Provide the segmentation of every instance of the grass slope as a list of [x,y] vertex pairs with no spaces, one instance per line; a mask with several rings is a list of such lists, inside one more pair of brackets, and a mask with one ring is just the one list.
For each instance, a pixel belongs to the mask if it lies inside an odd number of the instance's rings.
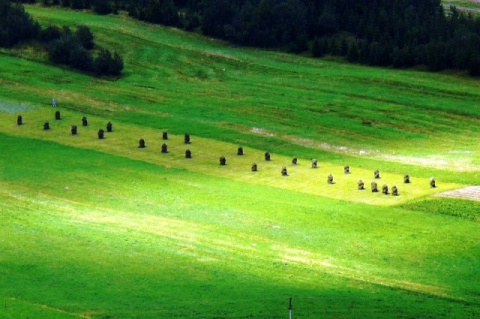
[[[54,111],[50,107],[24,113],[24,125],[18,127],[12,115],[0,117],[0,121],[6,133],[59,142],[76,147],[95,149],[169,167],[181,168],[214,176],[223,177],[248,183],[267,185],[294,191],[359,202],[384,205],[394,205],[420,197],[459,187],[459,184],[445,183],[435,189],[429,188],[428,178],[418,178],[411,176],[412,184],[403,184],[403,176],[399,171],[393,172],[381,173],[382,178],[377,181],[380,187],[384,184],[392,186],[396,184],[400,188],[401,196],[395,197],[369,193],[369,181],[373,181],[373,173],[363,168],[351,167],[351,174],[345,175],[343,166],[328,162],[328,158],[321,156],[318,169],[312,169],[310,159],[299,158],[298,166],[291,165],[291,157],[273,154],[271,161],[265,161],[263,151],[245,147],[243,156],[237,156],[237,145],[194,136],[191,137],[191,144],[185,145],[183,136],[170,135],[168,141],[163,141],[159,130],[121,123],[114,126],[114,132],[106,135],[105,140],[98,140],[97,135],[98,128],[105,126],[106,122],[100,118],[90,117],[89,127],[80,126],[81,113],[66,111],[62,113],[62,120],[54,121]],[[71,124],[77,124],[80,128],[78,137],[69,134]],[[357,182],[360,178],[365,180],[367,191],[357,191]],[[42,130],[43,122],[51,118],[51,131]],[[289,178],[282,177],[280,173],[282,166],[287,166],[289,170]],[[147,148],[138,150],[138,141],[141,137],[145,139]],[[161,144],[169,144],[169,154],[160,154]],[[220,167],[218,158],[223,155],[227,157],[227,166]],[[330,173],[334,174],[335,185],[327,185],[327,177]],[[191,149],[194,158],[190,160],[185,159],[185,149]],[[259,171],[255,173],[250,172],[250,167],[253,162],[258,163]]]
[[473,0],[446,0],[442,1],[443,5],[449,10],[450,6],[455,6],[457,9],[467,11],[467,12],[478,13],[480,10],[480,5],[479,1]]
[[[52,97],[56,97],[62,107],[110,117],[155,128],[162,127],[180,135],[188,128],[191,134],[230,141],[246,143],[260,149],[267,148],[288,154],[294,149],[309,158],[318,156],[318,149],[351,155],[362,154],[366,162],[375,159],[456,170],[477,169],[479,159],[473,148],[479,143],[477,132],[479,112],[475,105],[478,98],[477,84],[475,79],[406,71],[395,71],[340,64],[332,61],[307,59],[276,53],[232,48],[224,44],[174,30],[145,25],[122,17],[103,17],[74,12],[55,11],[31,6],[29,11],[46,23],[86,24],[97,32],[97,43],[120,50],[127,62],[124,78],[119,81],[92,80],[88,77],[37,63],[27,65],[25,61],[5,60],[2,81],[8,100],[46,105]],[[17,69],[26,75],[19,82]],[[363,121],[370,121],[374,126],[362,125]],[[22,101],[21,96],[29,96],[29,101]],[[30,55],[23,51],[19,55]]]
[[[392,311],[402,317],[421,315],[438,317],[451,311],[457,316],[468,317],[476,314],[478,300],[474,283],[478,278],[478,260],[475,255],[478,225],[465,220],[397,209],[387,209],[337,201],[310,195],[293,194],[287,191],[258,186],[252,191],[241,183],[108,155],[35,140],[1,136],[8,153],[15,153],[17,143],[30,149],[31,158],[18,158],[7,165],[2,186],[2,270],[2,286],[7,297],[39,304],[77,315],[150,318],[162,315],[184,318],[196,313],[201,317],[274,318],[282,315],[285,301],[290,294],[307,304],[297,311],[305,317],[342,313],[343,317],[370,316],[391,316]],[[359,312],[343,310],[357,306]],[[433,301],[424,304],[426,296]]]
[[[478,203],[431,197],[440,191],[479,183],[477,81],[457,75],[386,70],[240,48],[174,30],[139,23],[122,16],[101,17],[84,13],[31,6],[27,9],[44,24],[86,24],[94,30],[99,44],[121,51],[126,61],[126,74],[118,80],[96,79],[47,64],[42,56],[22,48],[0,53],[0,144],[3,150],[0,159],[0,296],[5,304],[0,309],[0,318],[275,318],[286,316],[288,297],[294,297],[294,315],[301,318],[392,318],[475,318],[480,316]],[[362,177],[368,186],[375,168],[381,169],[381,183],[400,186],[400,197],[356,191],[356,181]],[[90,126],[79,128],[79,136],[71,136],[68,128],[86,114]],[[184,132],[192,134],[193,160],[185,160]],[[162,130],[170,131],[169,154],[159,154]],[[111,120],[115,130],[99,141],[95,132]],[[62,121],[53,120],[54,109],[47,106],[53,96],[59,101]],[[438,177],[439,189],[429,189],[427,182],[431,175]],[[319,158],[320,168],[313,171],[308,165],[311,157]],[[282,179],[279,168],[287,165],[291,176]],[[333,173],[337,184],[326,185],[326,174]],[[401,176],[410,173],[413,183],[404,186]],[[227,167],[217,165],[220,154],[227,156]],[[259,163],[259,174],[249,172],[252,161]],[[247,150],[243,158],[235,155],[239,144]],[[137,149],[139,137],[147,141],[147,149]],[[272,152],[272,162],[262,161],[265,150]],[[291,167],[291,156],[299,156],[300,166]],[[25,124],[17,127],[15,118],[22,113]],[[352,167],[352,175],[342,174],[345,163]],[[49,120],[53,129],[43,132],[42,123]]]

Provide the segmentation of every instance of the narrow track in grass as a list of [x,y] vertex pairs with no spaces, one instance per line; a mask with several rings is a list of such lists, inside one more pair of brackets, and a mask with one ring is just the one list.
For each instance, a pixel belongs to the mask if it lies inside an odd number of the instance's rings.
[[468,186],[470,187],[466,187],[439,193],[438,196],[443,197],[455,198],[472,200],[476,201],[480,201],[480,186]]
[[35,309],[34,311],[37,315],[41,315],[41,318],[57,318],[58,315],[63,319],[71,318],[90,319],[94,318],[95,314],[88,314],[74,313],[67,311],[63,309],[55,308],[51,306],[44,304],[40,304],[27,300],[16,297],[5,297],[3,301],[4,301],[4,306],[2,310],[0,310],[0,316],[7,316],[7,318],[11,318],[9,316],[11,313],[12,318],[17,316],[24,311],[20,309],[27,308],[31,308]]
[[[56,218],[66,225],[83,225],[101,232],[111,233],[120,238],[126,234],[130,237],[151,238],[166,252],[187,256],[196,260],[196,262],[208,265],[226,261],[236,265],[242,264],[244,269],[255,269],[255,273],[267,276],[269,269],[263,265],[274,263],[286,265],[294,272],[296,268],[300,272],[306,269],[313,273],[325,273],[363,283],[376,285],[458,302],[477,302],[457,295],[448,287],[411,281],[406,279],[389,278],[373,264],[357,262],[352,265],[348,259],[331,256],[310,250],[296,247],[258,235],[243,233],[232,233],[228,229],[222,230],[206,224],[202,225],[183,220],[159,216],[147,215],[138,218],[138,213],[124,210],[114,210],[65,198],[51,193],[39,192],[32,194],[25,188],[13,193],[8,191],[9,186],[1,182],[0,194],[21,202],[27,207],[32,206],[44,212],[44,219]],[[295,281],[311,284],[310,278],[306,279],[296,278]],[[81,318],[91,318],[87,315],[75,314]],[[210,235],[215,231],[215,237]],[[269,246],[268,250],[262,249]]]

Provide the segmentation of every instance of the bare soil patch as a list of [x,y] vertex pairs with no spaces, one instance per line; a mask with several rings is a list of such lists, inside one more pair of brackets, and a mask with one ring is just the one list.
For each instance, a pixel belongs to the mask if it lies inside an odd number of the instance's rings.
[[480,186],[470,186],[468,187],[462,188],[450,191],[444,192],[439,194],[439,196],[443,197],[447,197],[465,199],[480,201]]

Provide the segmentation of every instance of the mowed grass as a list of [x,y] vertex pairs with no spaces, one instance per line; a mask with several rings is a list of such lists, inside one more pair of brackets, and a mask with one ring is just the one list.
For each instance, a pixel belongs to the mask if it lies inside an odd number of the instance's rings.
[[[187,130],[194,135],[250,145],[260,149],[266,148],[289,155],[293,149],[308,158],[317,157],[320,150],[335,154],[350,155],[363,158],[366,166],[374,159],[390,162],[459,171],[478,171],[479,157],[474,147],[479,144],[478,131],[479,110],[475,106],[479,96],[476,80],[467,77],[365,67],[345,64],[334,61],[309,59],[272,52],[237,48],[192,34],[133,21],[123,16],[103,17],[76,12],[29,7],[29,11],[46,25],[56,23],[71,25],[86,24],[97,34],[97,40],[102,46],[119,50],[126,59],[125,77],[117,81],[95,79],[60,69],[5,57],[2,78],[6,100],[20,102],[25,95],[36,105],[47,105],[52,97],[56,97],[62,107],[110,117],[146,126],[168,128],[172,133],[183,134]],[[18,54],[33,59],[40,59],[28,51],[19,50]]]
[[[318,158],[319,162],[316,169],[312,168],[311,159],[299,158],[296,166],[291,163],[294,153],[289,157],[272,153],[270,162],[264,159],[265,151],[244,147],[244,156],[237,155],[238,145],[190,135],[191,144],[185,144],[183,135],[170,135],[168,140],[162,140],[162,130],[122,123],[114,123],[114,131],[106,134],[105,139],[99,140],[96,134],[100,128],[106,129],[106,119],[91,116],[88,127],[81,127],[82,113],[63,111],[61,115],[62,119],[58,121],[54,119],[54,112],[58,109],[42,108],[37,110],[23,113],[24,124],[19,127],[16,123],[16,114],[0,113],[0,123],[8,134],[32,137],[66,144],[72,146],[103,151],[168,167],[180,168],[205,174],[253,184],[265,185],[343,200],[382,205],[396,205],[420,197],[460,187],[462,185],[451,183],[440,183],[437,188],[430,188],[428,178],[411,176],[411,184],[403,184],[403,175],[400,171],[388,172],[381,172],[381,179],[374,180],[373,172],[360,167],[350,167],[350,174],[345,174],[343,166],[329,162],[326,156]],[[381,189],[384,184],[390,189],[396,185],[401,196],[382,195]],[[373,181],[377,182],[380,192],[376,193],[370,192],[370,185]],[[70,127],[75,124],[79,127],[79,134],[75,136],[70,135]],[[356,185],[361,178],[365,183],[365,191],[359,191]],[[219,166],[219,156],[226,156],[227,166]],[[42,129],[44,121],[49,121],[51,128],[48,132]],[[168,153],[163,155],[160,151],[163,143],[168,145]],[[146,148],[138,149],[140,138],[146,140]],[[284,177],[280,173],[283,166],[287,167],[289,177]],[[184,153],[188,149],[192,151],[193,159],[186,159]],[[331,173],[335,179],[333,185],[327,183],[327,177]],[[251,163],[257,163],[259,172],[251,172]]]
[[[87,24],[94,30],[99,44],[121,51],[126,61],[125,75],[119,79],[97,79],[51,65],[33,51],[18,48],[0,53],[0,144],[3,150],[0,159],[0,296],[3,301],[0,318],[279,318],[288,316],[288,298],[293,297],[295,318],[475,318],[480,316],[478,203],[432,197],[441,191],[480,183],[478,145],[478,81],[456,74],[437,74],[369,68],[328,60],[317,60],[232,46],[192,34],[133,21],[123,15],[102,17],[84,13],[31,6],[27,9],[45,25],[52,23],[70,25]],[[370,193],[369,184],[377,167],[383,178],[377,183],[399,186],[400,197]],[[111,120],[115,130],[103,140],[97,140],[96,132]],[[161,132],[169,131],[168,154],[160,154]],[[63,120],[54,121],[54,109],[48,106],[52,97],[57,99]],[[429,189],[428,177],[436,176],[439,188]],[[359,192],[355,185],[362,177],[368,190]],[[79,125],[79,136],[69,135],[72,124]],[[327,186],[326,176],[332,172],[337,183]],[[191,133],[192,144],[183,144],[183,133]],[[310,158],[319,159],[319,169],[310,168]],[[25,125],[16,126],[16,115],[23,114]],[[81,116],[88,116],[90,126],[81,128]],[[138,149],[138,139],[145,138],[148,148]],[[412,184],[402,184],[405,172],[411,175]],[[264,162],[263,152],[272,152],[272,162]],[[184,159],[185,149],[192,149],[193,160]],[[286,165],[291,176],[282,177],[279,170]],[[249,171],[253,161],[260,165],[257,174]],[[227,156],[227,165],[221,168],[217,158]],[[51,131],[41,130],[45,120],[51,122]],[[245,156],[235,155],[239,145],[245,147]],[[349,164],[353,173],[344,176],[343,166]],[[299,166],[291,166],[291,157],[299,157]]]
[[458,9],[463,10],[467,10],[475,13],[479,11],[480,9],[480,4],[478,1],[474,0],[449,0],[445,1],[442,1],[444,6],[447,8],[451,7],[449,6],[454,6]]
[[[382,317],[441,316],[450,312],[452,316],[473,317],[478,314],[478,287],[473,283],[478,280],[478,260],[476,256],[478,224],[462,219],[406,210],[351,203],[264,186],[245,187],[244,183],[156,165],[92,151],[68,147],[55,143],[1,135],[4,150],[11,159],[4,167],[2,186],[2,287],[8,303],[18,300],[33,305],[44,305],[70,315],[98,318],[153,318],[163,315],[173,317],[276,318],[284,315],[287,298],[292,295],[299,303],[298,315],[303,317],[334,316],[348,317],[369,316]],[[15,155],[20,144],[29,149],[30,158]]]

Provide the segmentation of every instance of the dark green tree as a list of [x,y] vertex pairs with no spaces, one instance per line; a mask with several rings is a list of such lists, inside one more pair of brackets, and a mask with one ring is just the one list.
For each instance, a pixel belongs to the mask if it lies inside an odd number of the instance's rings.
[[353,62],[358,62],[360,56],[358,44],[356,39],[351,40],[348,47],[347,59],[348,61]]
[[77,47],[75,48],[82,47],[78,39],[70,34],[63,34],[60,38],[50,43],[48,48],[49,58],[52,63],[69,65],[71,61],[70,57],[71,55],[71,48]]
[[232,3],[228,0],[202,0],[203,13],[203,17],[201,20],[201,25],[202,29],[205,34],[221,38],[225,38],[224,30],[226,25],[231,24],[235,13]]
[[94,11],[99,14],[104,15],[109,14],[113,12],[113,4],[108,0],[94,0],[92,4],[93,6]]
[[123,68],[123,61],[120,55],[115,51],[113,55],[110,51],[105,49],[101,49],[98,55],[94,60],[93,67],[96,74],[101,75],[111,75],[116,76],[120,75]]
[[59,39],[62,35],[62,31],[59,27],[54,25],[51,25],[46,28],[40,31],[40,40],[43,42],[48,43],[55,40]]
[[334,13],[334,9],[329,5],[325,5],[323,9],[322,14],[319,16],[316,29],[317,29],[317,34],[319,35],[323,35],[330,36],[337,33],[339,30],[339,26],[337,22],[337,19]]
[[69,65],[74,68],[83,71],[91,71],[93,68],[93,58],[90,52],[86,50],[83,46],[79,45],[76,45],[72,47],[71,46],[69,56],[70,62],[69,60]]
[[445,43],[440,41],[430,42],[426,47],[426,55],[427,53],[426,60],[427,66],[430,71],[439,71],[447,67],[447,47]]
[[9,47],[21,42],[37,38],[40,32],[40,27],[38,23],[32,19],[30,15],[26,12],[21,4],[13,4],[7,0],[0,0],[0,47]]
[[312,45],[312,49],[311,49],[313,58],[314,57],[321,57],[328,53],[328,43],[326,38],[322,37],[323,38],[317,38],[313,41]]
[[287,0],[283,1],[269,0],[261,0],[255,10],[250,26],[248,39],[250,44],[263,47],[285,47],[285,46],[307,36],[306,13],[306,8],[300,0]]
[[76,27],[78,28],[77,29],[75,33],[76,36],[79,40],[81,44],[85,49],[90,50],[94,48],[94,36],[93,34],[87,26],[81,25]]
[[70,7],[73,9],[78,10],[86,8],[84,1],[85,0],[70,0]]
[[480,76],[480,54],[478,53],[474,53],[470,58],[469,64],[468,67],[468,71],[469,75],[474,76]]

